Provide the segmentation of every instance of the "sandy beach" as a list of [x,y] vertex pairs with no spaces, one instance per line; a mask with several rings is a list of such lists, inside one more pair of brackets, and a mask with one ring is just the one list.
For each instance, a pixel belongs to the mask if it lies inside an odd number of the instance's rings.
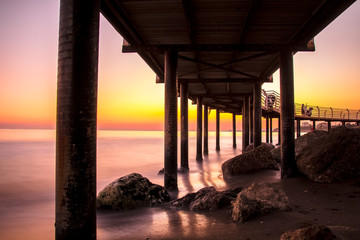
[[341,183],[325,184],[314,183],[302,177],[280,180],[278,171],[267,170],[234,178],[227,182],[227,188],[238,186],[247,187],[253,182],[267,181],[272,182],[278,182],[289,198],[292,211],[276,211],[244,223],[236,222],[231,219],[231,208],[214,211],[203,211],[195,212],[177,209],[169,205],[155,208],[141,209],[125,212],[98,212],[99,239],[228,239],[247,239],[252,240],[269,239],[279,239],[284,232],[316,224],[329,226],[333,232],[344,239],[359,239],[360,233],[360,184],[360,180],[352,180]]

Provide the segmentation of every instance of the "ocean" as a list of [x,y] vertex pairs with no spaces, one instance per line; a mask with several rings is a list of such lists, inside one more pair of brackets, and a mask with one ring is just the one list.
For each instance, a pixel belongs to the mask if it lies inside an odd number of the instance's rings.
[[[55,231],[54,227],[55,211],[55,130],[42,130],[0,129],[0,239],[4,240],[37,239],[54,239]],[[97,192],[101,191],[109,183],[122,176],[135,172],[139,173],[148,178],[151,182],[163,185],[163,175],[158,175],[158,171],[163,168],[164,155],[163,131],[112,131],[98,130],[97,159]],[[199,222],[209,222],[209,216],[182,212],[182,215],[172,210],[160,208],[152,208],[123,212],[98,212],[97,224],[98,239],[145,239],[151,236],[165,236],[175,229],[168,226],[175,221],[181,221],[181,230],[188,229],[185,225],[191,222],[189,218],[200,218]],[[222,132],[220,142],[221,152],[215,152],[215,132],[209,132],[209,155],[204,157],[203,163],[199,164],[195,161],[196,149],[196,132],[189,132],[189,161],[190,173],[178,175],[179,197],[207,186],[213,186],[219,190],[227,189],[231,186],[231,182],[225,182],[222,177],[221,170],[221,164],[226,160],[241,153],[241,132],[237,132],[237,149],[232,149],[232,132]],[[277,143],[277,134],[274,132],[274,142]],[[145,223],[147,227],[145,232],[142,227]],[[279,178],[279,174],[275,173],[274,178]],[[197,230],[197,234],[201,234],[201,231]]]

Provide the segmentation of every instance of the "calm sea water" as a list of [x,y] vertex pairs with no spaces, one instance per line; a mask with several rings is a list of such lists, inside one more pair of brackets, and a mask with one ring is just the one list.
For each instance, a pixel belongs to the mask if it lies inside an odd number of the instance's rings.
[[[6,240],[17,239],[54,239],[55,197],[55,130],[20,130],[0,129],[0,239]],[[163,185],[163,176],[156,174],[163,166],[163,132],[139,131],[100,131],[98,132],[97,165],[97,192],[104,188],[107,184],[120,177],[135,172],[140,173],[151,181],[158,184]],[[228,184],[222,179],[221,170],[222,162],[241,153],[241,133],[237,133],[238,149],[232,149],[232,134],[228,132],[222,132],[221,139],[221,152],[215,152],[215,138],[214,133],[209,133],[209,155],[204,158],[203,164],[197,164],[195,160],[196,145],[195,140],[195,133],[190,132],[189,143],[189,160],[190,170],[189,174],[183,175],[179,174],[178,180],[180,197],[189,192],[196,191],[205,186],[214,186],[218,189],[226,189]],[[137,223],[139,218],[143,219],[150,218],[154,232],[160,230],[159,226],[167,221],[170,213],[154,209],[137,211],[120,216],[123,220],[119,224],[119,217],[112,214],[98,214],[98,239],[128,239],[140,230],[141,226]],[[277,135],[274,135],[274,142],[277,142]]]

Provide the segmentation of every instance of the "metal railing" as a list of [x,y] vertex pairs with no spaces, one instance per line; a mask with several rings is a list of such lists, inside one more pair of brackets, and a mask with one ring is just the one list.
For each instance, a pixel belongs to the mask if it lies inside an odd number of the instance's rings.
[[[316,120],[316,119],[320,120],[355,121],[360,120],[360,110],[345,109],[328,107],[324,107],[312,105],[303,104],[295,103],[294,109],[295,111],[295,117],[299,117],[311,120]],[[262,90],[262,109],[269,111],[275,111],[280,113],[280,94],[275,91],[268,91]]]
[[280,94],[275,91],[271,90],[268,91],[262,90],[262,107],[264,110],[271,111],[275,111],[280,113]]

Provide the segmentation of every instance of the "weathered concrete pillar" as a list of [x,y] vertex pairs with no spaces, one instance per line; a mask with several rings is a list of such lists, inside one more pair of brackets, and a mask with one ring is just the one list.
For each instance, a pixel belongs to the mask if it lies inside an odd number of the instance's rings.
[[232,116],[233,124],[233,148],[235,149],[237,148],[236,139],[236,116],[234,112]]
[[243,120],[244,124],[243,125],[242,142],[242,149],[244,152],[246,148],[249,144],[249,128],[250,114],[250,110],[249,105],[250,107],[250,101],[248,97],[245,97],[244,103],[243,106]]
[[218,109],[216,109],[216,151],[220,151],[220,110]]
[[287,178],[295,176],[298,172],[295,157],[295,147],[294,124],[294,88],[293,65],[293,60],[292,51],[288,50],[283,50],[280,54],[280,91],[281,95],[280,99],[281,103],[281,178]]
[[258,82],[254,84],[253,93],[253,101],[254,109],[253,114],[254,114],[253,118],[254,132],[253,131],[254,139],[254,148],[261,145],[262,140],[262,136],[261,121],[262,116],[261,110],[262,112],[261,103],[261,87],[262,83]]
[[204,105],[204,149],[203,151],[205,155],[208,155],[208,106],[206,105]]
[[203,116],[202,109],[202,99],[203,98],[199,97],[197,99],[197,146],[196,161],[201,161],[203,160],[202,155],[202,114]]
[[278,144],[281,145],[281,118],[279,115],[278,122]]
[[250,143],[251,145],[254,141],[254,123],[253,125],[254,121],[254,116],[253,118],[254,114],[253,101],[253,97],[251,97],[253,96],[249,97],[249,122],[250,126],[249,124],[250,130]]
[[270,143],[273,143],[273,131],[272,122],[273,120],[271,116],[270,119]]
[[301,120],[299,119],[295,122],[297,122],[296,133],[297,131],[297,137],[298,139],[301,135]]
[[312,125],[312,127],[313,129],[311,130],[315,131],[316,129],[316,121],[314,119],[312,122],[313,127]]
[[328,121],[328,131],[332,130],[331,129],[331,121]]
[[176,51],[165,51],[165,68],[164,76],[165,82],[165,124],[164,128],[165,132],[164,147],[164,185],[167,190],[177,190],[177,124],[177,94],[176,71],[177,67],[178,55]]
[[181,118],[181,168],[187,170],[189,169],[188,160],[188,86],[187,82],[182,82],[180,85],[180,98]]
[[99,16],[99,0],[61,0],[60,11],[58,66],[57,101],[56,140],[56,197],[55,236],[56,240],[71,239],[96,239],[96,149],[97,127],[97,96],[98,74]]
[[269,143],[269,117],[270,116],[266,115],[266,143]]

